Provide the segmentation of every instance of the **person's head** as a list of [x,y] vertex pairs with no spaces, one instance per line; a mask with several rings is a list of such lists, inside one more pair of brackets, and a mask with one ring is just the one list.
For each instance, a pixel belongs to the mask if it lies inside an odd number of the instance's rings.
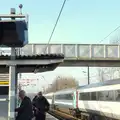
[[39,94],[37,96],[40,98],[44,97],[43,96],[41,91],[37,93]]
[[22,89],[19,93],[19,95],[20,99],[24,99],[24,98],[26,95],[25,91],[23,90]]

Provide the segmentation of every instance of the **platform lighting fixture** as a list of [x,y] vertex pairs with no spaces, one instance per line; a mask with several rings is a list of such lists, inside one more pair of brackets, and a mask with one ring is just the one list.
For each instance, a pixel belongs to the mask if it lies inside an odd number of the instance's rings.
[[19,6],[20,10],[20,14],[22,14],[22,10],[23,6],[21,3]]

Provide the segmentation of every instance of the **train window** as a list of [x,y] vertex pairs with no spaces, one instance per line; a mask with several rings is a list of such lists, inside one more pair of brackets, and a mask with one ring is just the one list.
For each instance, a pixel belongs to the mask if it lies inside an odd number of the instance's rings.
[[106,101],[114,101],[115,96],[116,98],[116,100],[120,101],[120,90],[117,90],[114,97],[114,93],[116,91],[111,90],[112,91],[104,91],[94,92],[80,93],[79,96],[79,100],[93,100]]
[[56,99],[68,100],[72,100],[73,98],[72,94],[63,94],[59,95],[56,95],[55,98]]
[[46,96],[47,99],[52,99],[52,96]]
[[72,100],[73,99],[73,95],[71,94],[67,94],[67,98],[68,100]]
[[97,100],[97,96],[96,92],[91,92],[91,100]]
[[0,86],[0,95],[8,95],[9,89],[9,87],[7,86]]
[[56,95],[55,98],[59,100],[64,98],[64,95]]
[[58,99],[59,99],[59,95],[56,95],[55,98]]
[[61,96],[57,95],[56,94],[55,99],[59,99],[60,97]]
[[112,101],[114,101],[114,92],[112,91],[108,91],[108,96],[107,100]]
[[116,90],[115,93],[115,99],[116,101],[120,101],[120,90]]
[[108,91],[103,91],[104,97],[104,101],[107,101],[109,99],[108,94],[109,96]]
[[63,98],[69,100],[70,97],[69,94],[66,94],[66,96],[67,97]]
[[61,95],[58,95],[58,99],[62,99]]
[[87,93],[80,93],[79,98],[81,100],[90,100],[90,93],[89,92]]
[[106,101],[113,101],[114,99],[114,95],[113,91],[100,91],[102,92],[98,92],[98,100],[100,100],[103,101],[101,100]]
[[67,99],[67,98],[66,94],[62,94],[64,95],[61,95],[61,99]]
[[104,100],[104,92],[98,92],[98,100]]

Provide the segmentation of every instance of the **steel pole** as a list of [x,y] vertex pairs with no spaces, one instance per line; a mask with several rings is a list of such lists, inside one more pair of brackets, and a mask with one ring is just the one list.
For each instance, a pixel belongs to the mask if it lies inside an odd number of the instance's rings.
[[[9,100],[8,115],[8,120],[15,120],[15,112],[14,112],[16,105],[16,100],[17,88],[16,84],[17,86],[17,81],[16,83],[17,79],[16,66],[16,65],[13,64],[9,66]],[[11,47],[11,60],[15,60],[16,58],[16,51],[14,46],[12,49]],[[13,7],[11,10],[11,14],[15,14],[15,10]],[[15,17],[11,17],[11,20],[15,20]]]
[[[16,75],[17,77],[16,72],[16,65],[10,65],[9,70],[9,82],[10,80],[9,85],[9,105],[8,116],[8,120],[15,120],[15,111],[14,113],[15,108],[16,104],[15,106],[16,102],[16,96],[15,98],[16,94]],[[15,48],[11,48],[11,59],[15,59]]]
[[89,65],[88,67],[88,85],[90,84],[90,80],[89,69]]

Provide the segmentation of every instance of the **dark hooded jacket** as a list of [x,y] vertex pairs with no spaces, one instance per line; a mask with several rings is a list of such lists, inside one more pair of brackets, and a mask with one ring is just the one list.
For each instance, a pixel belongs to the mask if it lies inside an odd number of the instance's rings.
[[35,103],[38,97],[37,95],[33,98],[32,103],[32,105],[35,106]]
[[23,97],[25,98],[23,99],[21,104],[20,107],[15,109],[16,112],[18,112],[18,114],[16,118],[16,120],[29,120],[33,118],[32,105],[30,98],[26,96],[27,97]]
[[48,101],[47,100],[43,95],[42,98],[36,97],[36,99],[34,99],[34,106],[39,109],[39,112],[44,114],[46,112],[49,110],[49,106],[50,106]]

